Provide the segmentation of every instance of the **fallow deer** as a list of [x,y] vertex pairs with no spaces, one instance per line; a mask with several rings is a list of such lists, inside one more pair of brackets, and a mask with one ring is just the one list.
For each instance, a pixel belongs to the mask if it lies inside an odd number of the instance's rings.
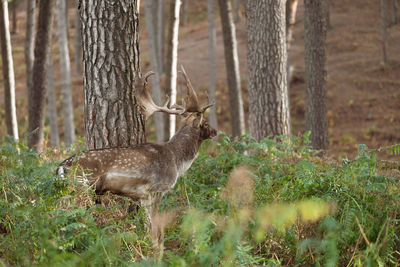
[[173,188],[179,176],[183,175],[189,168],[196,157],[200,146],[203,140],[216,136],[216,130],[209,126],[203,112],[213,104],[209,104],[202,108],[199,105],[197,95],[185,71],[182,66],[182,71],[186,81],[187,91],[186,105],[180,106],[174,104],[171,108],[167,107],[168,102],[162,107],[156,105],[151,97],[147,80],[152,73],[146,74],[141,84],[136,90],[136,95],[146,119],[150,117],[154,112],[163,112],[183,116],[179,130],[168,142],[162,144],[146,143],[128,147],[109,148],[97,150],[89,150],[73,156],[63,161],[59,166],[58,173],[64,173],[64,170],[76,164],[80,168],[90,170],[91,174],[88,179],[97,194],[102,194],[108,191],[115,194],[125,196],[141,202],[142,206],[146,207],[149,219],[153,241],[159,242],[161,237],[159,231],[153,232],[152,220],[157,214],[158,205],[164,194]]

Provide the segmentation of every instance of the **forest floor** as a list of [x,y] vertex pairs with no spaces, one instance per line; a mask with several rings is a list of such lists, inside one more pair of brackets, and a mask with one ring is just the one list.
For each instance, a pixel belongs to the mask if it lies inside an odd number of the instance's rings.
[[[379,1],[371,0],[332,0],[331,12],[331,27],[327,34],[328,106],[330,154],[334,158],[353,157],[357,154],[357,144],[365,144],[372,149],[400,143],[400,52],[400,25],[388,28],[388,53],[389,63],[386,67],[381,64],[380,17]],[[202,99],[206,101],[205,94],[208,83],[208,39],[206,9],[206,4],[201,1],[188,1],[187,22],[180,28],[179,63],[184,65],[195,87],[200,89]],[[294,76],[290,86],[290,97],[292,128],[292,133],[297,135],[304,133],[305,96],[304,63],[303,4],[301,0],[298,9],[290,60],[294,67]],[[25,21],[26,16],[24,2],[19,6],[18,19],[18,33],[12,36],[13,53],[16,79],[17,113],[20,131],[24,134],[27,128],[27,100],[24,55]],[[230,119],[222,36],[219,15],[216,22],[217,28],[217,106],[219,129],[230,133]],[[244,12],[242,12],[242,19],[236,25],[241,76],[246,115],[248,111],[247,91],[246,28]],[[73,77],[73,92],[75,111],[75,119],[78,135],[84,136],[83,107],[83,83],[82,76]],[[149,71],[146,36],[142,25],[140,37],[142,71]],[[58,96],[60,91],[57,38],[54,33],[54,64]],[[74,36],[73,21],[75,13],[71,0],[70,13],[70,56],[73,61],[73,40]],[[4,136],[4,109],[0,109],[0,136]],[[1,97],[0,104],[2,107],[5,101]],[[381,157],[392,158],[387,153]],[[60,116],[60,129],[62,132],[62,121]],[[140,22],[143,26],[144,19]]]

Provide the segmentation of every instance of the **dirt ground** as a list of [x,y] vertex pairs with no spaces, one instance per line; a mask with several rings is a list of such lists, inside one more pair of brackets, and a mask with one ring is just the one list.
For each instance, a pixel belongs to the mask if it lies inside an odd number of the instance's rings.
[[[331,7],[331,27],[327,34],[328,106],[330,149],[330,156],[337,158],[346,157],[353,158],[357,153],[357,144],[365,144],[372,149],[400,143],[400,24],[388,28],[388,53],[389,63],[386,67],[381,64],[380,15],[379,0],[334,0]],[[204,102],[208,84],[208,38],[205,2],[190,0],[188,6],[187,20],[184,26],[180,28],[179,63],[184,65],[195,87],[200,90]],[[296,135],[304,132],[305,94],[304,65],[303,4],[300,0],[290,58],[294,68],[294,76],[290,86],[290,94],[292,133]],[[27,130],[27,104],[24,56],[25,21],[26,13],[23,4],[19,7],[18,18],[18,33],[12,36],[13,53],[15,70],[18,119],[21,137]],[[217,82],[218,86],[217,99],[219,129],[230,132],[230,120],[222,35],[219,18],[217,18]],[[248,110],[247,91],[246,25],[243,11],[242,18],[236,25],[241,76],[246,115]],[[73,77],[73,91],[75,111],[75,119],[78,135],[84,136],[83,117],[83,85],[82,76]],[[146,35],[142,26],[140,37],[142,71],[149,70]],[[56,84],[59,96],[60,91],[57,40],[54,34],[54,49]],[[74,30],[73,25],[74,9],[71,0],[70,15],[70,56],[73,60],[73,44]],[[0,108],[0,137],[5,134],[4,109]],[[394,157],[384,153],[382,157],[399,161],[398,157]],[[59,126],[62,132],[62,120],[60,116]],[[0,106],[4,105],[3,97],[1,97]],[[3,96],[3,87],[1,87],[0,95]],[[184,90],[181,83],[179,91]]]

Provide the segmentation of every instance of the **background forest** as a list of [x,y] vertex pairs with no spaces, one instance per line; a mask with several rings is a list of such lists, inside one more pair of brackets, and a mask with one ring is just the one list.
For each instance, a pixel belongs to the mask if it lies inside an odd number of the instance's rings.
[[[100,266],[170,266],[250,266],[254,265],[283,266],[399,266],[400,254],[399,202],[400,198],[399,178],[400,108],[400,30],[398,0],[327,0],[326,65],[328,152],[323,158],[310,142],[310,133],[306,131],[305,30],[305,2],[298,1],[291,42],[288,48],[290,68],[289,93],[291,136],[254,138],[235,131],[236,122],[229,105],[232,101],[226,65],[227,56],[220,10],[226,1],[206,1],[184,0],[176,11],[175,1],[140,1],[139,22],[140,67],[143,73],[157,68],[160,72],[151,86],[161,88],[161,95],[152,95],[160,103],[162,95],[170,94],[168,69],[161,70],[167,60],[172,11],[180,15],[176,65],[184,65],[203,103],[215,97],[209,91],[211,81],[215,80],[216,115],[219,133],[218,137],[203,144],[198,157],[189,170],[160,204],[161,217],[158,223],[165,234],[162,252],[154,250],[145,226],[146,216],[142,208],[133,212],[129,199],[109,194],[103,197],[101,205],[95,205],[93,188],[83,186],[74,179],[61,179],[55,172],[57,165],[68,156],[85,148],[84,93],[81,52],[75,1],[66,1],[65,10],[57,0],[51,37],[51,57],[46,78],[47,94],[43,152],[39,153],[28,147],[29,110],[27,86],[26,43],[29,1],[9,1],[12,56],[14,61],[16,113],[20,142],[7,136],[5,98],[0,99],[0,266]],[[249,133],[248,62],[247,49],[246,1],[233,0],[231,12],[235,29],[240,74],[239,79],[246,133]],[[147,141],[160,142],[166,138],[168,130],[159,135],[161,122],[168,124],[166,118],[153,116],[148,122],[146,129]],[[210,3],[214,5],[215,27],[215,72],[210,72],[209,41]],[[176,73],[178,103],[186,92],[185,81]],[[164,38],[160,39],[159,26],[163,24]],[[163,9],[154,7],[149,3],[162,3]],[[4,95],[4,80],[2,76],[0,94]],[[159,55],[162,50],[165,58]]]

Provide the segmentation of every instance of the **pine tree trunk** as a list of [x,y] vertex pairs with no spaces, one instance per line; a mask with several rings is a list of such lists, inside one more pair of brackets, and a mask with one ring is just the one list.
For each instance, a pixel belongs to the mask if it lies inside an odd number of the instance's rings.
[[18,31],[17,26],[17,10],[18,2],[14,1],[12,3],[11,1],[12,17],[12,27],[11,34],[17,34]]
[[240,22],[240,14],[239,12],[240,8],[240,4],[241,0],[234,0],[234,14],[235,14],[234,18],[234,22],[236,23]]
[[60,70],[62,93],[62,108],[64,131],[64,141],[66,147],[70,147],[73,143],[75,139],[74,116],[74,110],[73,106],[72,95],[70,71],[70,61],[68,45],[67,30],[67,24],[66,26],[67,19],[65,18],[66,10],[66,4],[65,0],[56,0],[57,16],[57,30],[58,42],[59,50]]
[[398,3],[397,1],[399,0],[392,0],[392,25],[395,25],[399,23],[399,16],[398,7]]
[[293,33],[294,27],[296,20],[296,13],[298,4],[298,0],[288,0],[286,3],[286,36],[287,58],[287,81],[288,93],[290,88],[290,83],[292,75],[292,69],[293,69],[290,65],[290,55],[291,45],[293,38]]
[[157,26],[156,24],[157,30],[157,47],[158,51],[157,54],[158,60],[158,64],[160,76],[163,74],[164,70],[164,53],[165,33],[165,8],[166,2],[163,0],[158,0],[158,7],[157,12],[158,10],[157,21]]
[[30,91],[28,104],[29,106],[29,123],[28,130],[30,134],[28,138],[28,146],[35,149],[41,153],[43,146],[44,111],[47,80],[47,69],[48,57],[50,49],[50,38],[54,12],[54,0],[41,0],[39,3],[39,12],[36,38],[35,43],[34,58],[32,77],[33,86]]
[[209,79],[209,91],[210,101],[216,104],[210,108],[209,115],[209,122],[212,127],[216,129],[218,128],[217,118],[217,114],[216,112],[217,108],[216,101],[216,36],[215,21],[214,23],[215,17],[214,11],[215,7],[214,4],[214,0],[207,0],[208,6],[207,5],[208,19],[208,36],[209,40],[208,47],[208,53],[209,53],[208,57]]
[[380,1],[381,5],[381,34],[382,52],[382,63],[383,65],[387,65],[387,0],[382,0]]
[[230,1],[224,0],[218,0],[221,19],[222,29],[224,44],[225,64],[226,62],[227,77],[229,92],[232,133],[233,136],[239,136],[245,134],[245,128],[243,104],[241,92],[239,65],[235,27],[232,16],[232,11]]
[[[177,70],[178,48],[179,19],[181,3],[181,0],[171,0],[170,7],[170,17],[168,35],[165,72],[166,76],[166,94],[170,96],[170,103],[171,105],[176,103],[177,91]],[[169,119],[165,126],[164,137],[166,141],[170,139],[174,134],[175,132],[176,122],[176,117],[173,115],[168,115]]]
[[285,1],[265,0],[258,1],[247,1],[246,11],[247,17],[248,63],[249,119],[249,126],[250,134],[258,140],[260,140],[270,135],[275,136],[286,134],[290,134],[290,119],[287,86],[287,82],[286,65],[287,61],[285,13]]
[[[157,47],[158,41],[156,32],[157,24],[155,18],[158,12],[154,7],[157,6],[157,0],[147,0],[145,3],[145,11],[146,27],[148,35],[149,56],[150,60],[150,65],[155,74],[151,80],[152,84],[152,96],[155,103],[160,106],[162,101],[160,81],[160,76],[158,62],[158,51]],[[164,114],[158,112],[154,114],[154,118],[156,131],[156,135],[157,143],[160,143],[164,141]]]
[[[54,147],[59,147],[59,138],[58,121],[58,117],[56,103],[57,105],[57,99],[55,87],[54,82],[54,77],[53,53],[52,49],[50,49],[48,65],[47,88],[48,112],[50,128],[50,145]],[[50,44],[52,43],[50,40]]]
[[181,0],[181,9],[180,14],[181,12],[180,19],[180,25],[183,26],[186,22],[187,5],[187,0]]
[[19,140],[18,133],[18,128],[16,112],[15,95],[15,82],[13,64],[11,45],[11,41],[9,28],[8,7],[8,1],[0,1],[0,32],[1,52],[3,75],[4,90],[5,110],[5,115],[7,130],[7,134],[11,136],[16,140]]
[[79,2],[79,0],[75,0],[75,9],[76,11],[74,23],[75,25],[74,46],[74,74],[72,74],[76,77],[81,75],[82,73],[82,48],[81,27],[81,23],[78,10]]
[[139,56],[139,44],[138,40],[139,34],[137,0],[122,0],[118,1],[108,0],[87,0],[81,2],[80,13],[82,25],[85,103],[85,113],[86,141],[88,149],[95,149],[111,147],[124,147],[145,142],[145,123],[144,118],[140,111],[135,95],[135,79],[140,75]]
[[310,138],[312,147],[315,149],[327,150],[329,145],[328,137],[327,116],[326,83],[327,72],[326,69],[326,22],[325,3],[321,1],[305,0],[304,18],[305,46],[305,68],[306,96],[306,130],[311,132]]
[[26,34],[25,45],[24,49],[25,55],[26,71],[27,83],[28,95],[30,94],[29,92],[32,87],[32,73],[34,58],[34,40],[35,20],[36,0],[27,0],[27,11],[26,30]]

